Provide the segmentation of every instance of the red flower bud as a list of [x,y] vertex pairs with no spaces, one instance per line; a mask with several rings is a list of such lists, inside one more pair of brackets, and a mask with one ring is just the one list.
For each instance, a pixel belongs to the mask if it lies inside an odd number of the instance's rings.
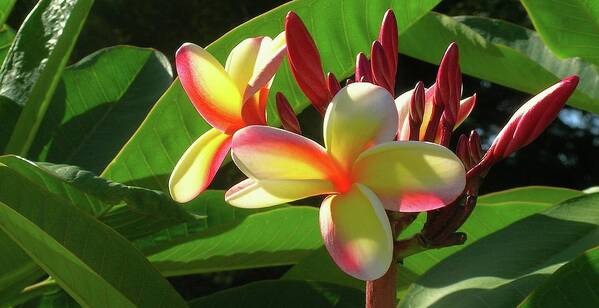
[[388,72],[388,67],[387,58],[380,42],[376,41],[372,43],[371,54],[371,67],[372,77],[374,84],[378,85],[386,89],[394,96],[394,90],[395,76],[391,77]]
[[388,10],[384,16],[379,34],[378,40],[382,46],[386,59],[386,70],[385,74],[390,82],[391,92],[394,97],[395,78],[397,71],[398,42],[398,32],[396,19],[392,10]]
[[561,81],[538,94],[518,109],[497,136],[479,164],[468,173],[468,178],[490,168],[492,164],[510,155],[535,140],[549,125],[557,116],[560,111],[577,86],[579,79],[577,76],[570,76]]
[[361,52],[357,55],[356,61],[355,80],[355,81],[362,82],[368,82],[372,83],[372,79],[370,62],[366,56]]
[[417,141],[419,138],[420,126],[421,126],[424,114],[425,102],[425,90],[423,82],[419,81],[416,85],[412,94],[410,105],[409,114],[410,140]]
[[462,88],[461,73],[459,65],[459,52],[457,44],[454,42],[449,45],[441,61],[436,79],[434,95],[433,99],[435,104],[443,104],[445,108],[444,116],[452,130],[457,120]]
[[327,80],[328,84],[327,84],[329,92],[332,95],[330,96],[335,96],[337,93],[341,88],[340,84],[335,75],[331,72],[330,71],[327,75]]
[[288,101],[282,93],[277,92],[276,97],[276,106],[277,112],[281,121],[282,126],[284,129],[297,134],[301,134],[301,129],[297,118],[291,106]]
[[320,57],[315,43],[298,15],[293,12],[289,12],[286,17],[285,24],[285,33],[289,63],[292,72],[300,88],[316,109],[323,115],[332,97],[329,92],[322,68]]

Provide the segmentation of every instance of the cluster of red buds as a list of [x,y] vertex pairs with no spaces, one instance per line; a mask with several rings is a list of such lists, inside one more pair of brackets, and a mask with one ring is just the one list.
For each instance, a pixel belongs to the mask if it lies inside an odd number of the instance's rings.
[[[462,195],[452,203],[440,209],[427,212],[427,220],[421,232],[412,238],[397,242],[400,258],[424,249],[461,244],[466,240],[466,235],[457,231],[475,208],[480,185],[491,167],[496,163],[535,140],[556,117],[578,84],[578,76],[569,76],[535,96],[517,111],[497,136],[486,152],[482,149],[479,136],[475,130],[459,136],[454,152],[462,161],[467,173],[466,186]],[[406,140],[436,143],[449,148],[454,130],[471,112],[476,102],[476,94],[462,100],[462,80],[459,62],[459,51],[456,43],[451,43],[447,49],[440,63],[435,83],[427,89],[421,81],[411,90],[397,97],[396,102],[400,119],[397,137],[399,141]],[[300,18],[291,11],[286,17],[285,30],[289,63],[293,74],[299,86],[316,110],[324,115],[329,103],[340,88],[340,83],[332,73],[324,74],[318,50],[315,43]],[[368,82],[386,88],[395,98],[398,48],[398,33],[394,13],[390,10],[385,13],[378,39],[373,42],[370,52],[370,60],[363,52],[357,55],[354,80],[350,79],[345,82]],[[284,129],[300,134],[299,122],[282,93],[277,93],[277,108]],[[403,213],[395,218],[395,224],[401,229],[415,220],[415,214]]]

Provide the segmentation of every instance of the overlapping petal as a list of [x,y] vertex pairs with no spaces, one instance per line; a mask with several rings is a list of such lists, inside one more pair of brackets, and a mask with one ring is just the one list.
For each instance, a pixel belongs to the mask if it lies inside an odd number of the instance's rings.
[[320,226],[325,245],[329,253],[340,268],[348,274],[358,279],[365,280],[373,280],[381,277],[388,269],[391,264],[393,252],[393,240],[389,221],[381,202],[373,192],[363,185],[355,184],[346,194],[329,196],[322,203],[320,210]]
[[225,70],[236,85],[240,93],[243,94],[248,86],[249,82],[252,77],[262,42],[264,38],[260,37],[255,38],[249,38],[244,40],[231,50],[226,62]]
[[289,202],[317,195],[328,194],[334,192],[334,186],[329,180],[264,180],[246,179],[229,189],[225,195],[225,201],[236,207],[247,208],[262,208]]
[[324,139],[327,151],[345,170],[349,170],[356,157],[363,151],[374,145],[393,140],[397,131],[398,116],[393,98],[388,91],[381,87],[368,83],[356,82],[345,87],[336,94],[327,110],[324,121]]
[[395,102],[398,114],[398,130],[397,132],[398,136],[398,140],[403,141],[409,140],[410,135],[409,118],[410,101],[414,91],[413,89],[402,94],[394,100]]
[[404,212],[415,212],[426,211],[442,207],[455,200],[463,191],[465,184],[465,169],[459,158],[447,148],[431,143],[407,141],[409,142],[390,142],[373,147],[360,155],[354,164],[352,174],[356,181],[369,187],[380,197],[387,209]]
[[192,144],[186,151],[180,159],[174,169],[169,180],[169,190],[172,198],[178,202],[188,202],[204,191],[211,182],[227,154],[231,143],[231,136],[225,134],[216,129],[211,129],[205,133]]
[[248,126],[236,132],[232,142],[232,158],[241,171],[249,177],[258,180],[329,180],[338,173],[332,159],[327,154],[323,147],[311,140],[302,136],[281,129],[264,126]]
[[241,116],[242,96],[236,84],[229,76],[222,66],[212,55],[202,48],[194,44],[186,43],[181,46],[176,54],[176,66],[179,78],[184,89],[193,104],[197,110],[210,125],[224,132],[231,132],[243,126]]

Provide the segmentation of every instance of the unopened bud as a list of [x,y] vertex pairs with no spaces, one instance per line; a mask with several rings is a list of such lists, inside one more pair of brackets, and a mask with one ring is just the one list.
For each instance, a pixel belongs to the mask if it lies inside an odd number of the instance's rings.
[[281,121],[281,124],[284,129],[297,134],[301,134],[301,129],[297,118],[291,106],[288,101],[282,93],[278,92],[276,95],[276,106],[277,112]]

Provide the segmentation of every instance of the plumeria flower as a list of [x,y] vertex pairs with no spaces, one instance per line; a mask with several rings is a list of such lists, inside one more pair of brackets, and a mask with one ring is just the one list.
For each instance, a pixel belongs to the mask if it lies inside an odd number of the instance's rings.
[[225,195],[226,201],[235,206],[245,208],[258,208],[276,205],[316,195],[327,195],[320,207],[320,226],[325,245],[334,260],[340,268],[353,277],[364,280],[373,280],[382,276],[388,269],[392,261],[393,249],[393,237],[385,210],[407,212],[420,212],[439,208],[454,201],[463,191],[465,183],[465,169],[459,158],[446,148],[435,144],[423,142],[395,142],[398,118],[393,98],[386,89],[369,83],[357,82],[342,88],[333,98],[326,111],[324,121],[324,147],[309,139],[285,130],[263,126],[251,126],[238,130],[232,140],[232,157],[234,162],[248,178],[230,189]]
[[229,151],[233,133],[248,125],[266,125],[266,103],[270,86],[275,74],[283,59],[286,49],[284,33],[280,33],[274,40],[268,37],[261,37],[245,39],[230,52],[224,68],[207,50],[190,43],[183,44],[176,53],[176,67],[181,84],[196,109],[204,119],[213,127],[201,136],[187,149],[174,168],[169,181],[169,188],[172,198],[178,202],[186,202],[193,199],[208,187]]

